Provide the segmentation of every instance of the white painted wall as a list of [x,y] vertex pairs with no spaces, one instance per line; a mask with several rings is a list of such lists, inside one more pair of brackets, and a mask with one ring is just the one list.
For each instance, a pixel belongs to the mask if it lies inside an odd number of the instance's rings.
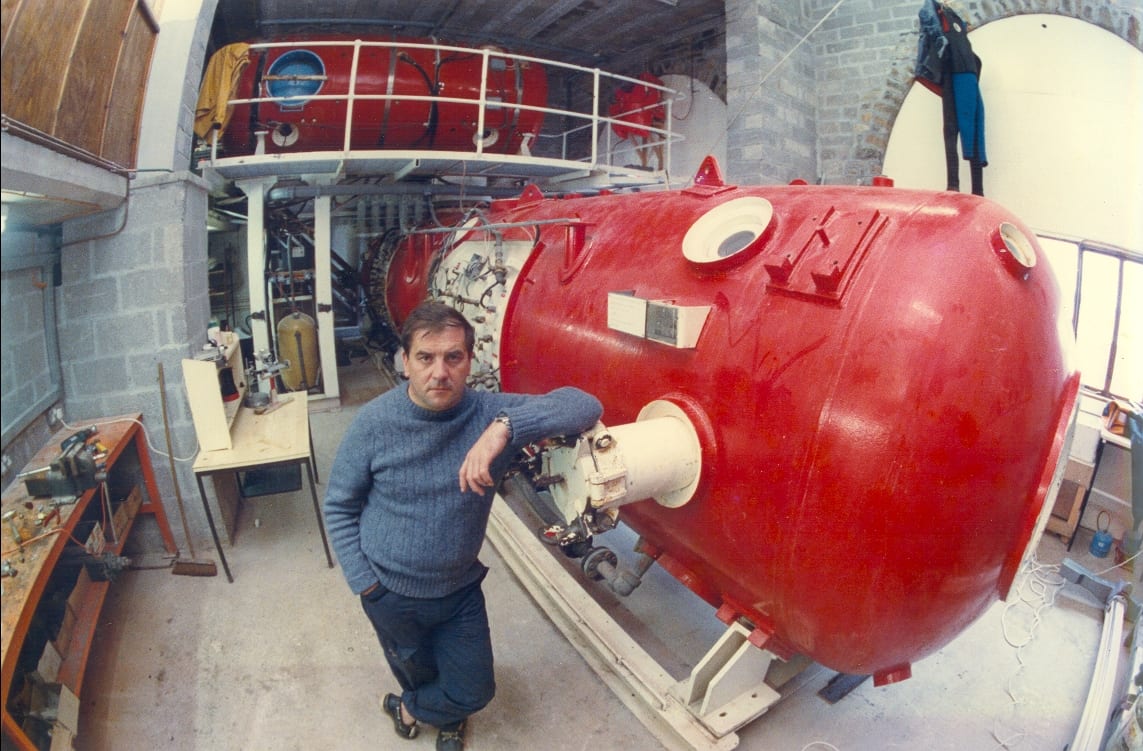
[[153,55],[141,119],[137,160],[140,170],[183,170],[190,163],[194,112],[209,31],[217,0],[180,0],[161,4],[158,8],[160,28]]
[[[1143,252],[1143,53],[1109,32],[1082,21],[1055,15],[1023,15],[989,23],[969,33],[973,49],[983,62],[981,88],[985,110],[986,151],[990,162],[984,171],[984,195],[1008,207],[1034,229],[1096,240]],[[905,99],[890,136],[883,170],[899,187],[946,188],[940,97],[915,84]],[[969,191],[968,164],[962,160],[961,190]]]

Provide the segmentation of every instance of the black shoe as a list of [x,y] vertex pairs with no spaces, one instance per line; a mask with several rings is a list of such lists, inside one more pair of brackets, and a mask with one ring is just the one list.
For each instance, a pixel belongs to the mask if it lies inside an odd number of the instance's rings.
[[401,699],[393,694],[386,694],[383,699],[382,704],[383,710],[393,718],[395,732],[403,738],[412,739],[417,736],[419,729],[415,720],[412,724],[407,724],[403,721],[401,713]]
[[463,721],[454,725],[445,726],[440,729],[436,740],[436,751],[463,751],[464,747],[464,735],[466,723]]

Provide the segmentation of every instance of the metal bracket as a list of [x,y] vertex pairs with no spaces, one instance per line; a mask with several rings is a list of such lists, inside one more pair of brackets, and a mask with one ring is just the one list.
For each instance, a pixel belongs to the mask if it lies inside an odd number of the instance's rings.
[[749,640],[751,630],[736,621],[729,626],[722,636],[693,669],[689,678],[675,686],[676,694],[698,719],[717,736],[725,736],[762,715],[781,698],[781,694],[765,683],[765,679],[776,656],[771,652],[754,646]]

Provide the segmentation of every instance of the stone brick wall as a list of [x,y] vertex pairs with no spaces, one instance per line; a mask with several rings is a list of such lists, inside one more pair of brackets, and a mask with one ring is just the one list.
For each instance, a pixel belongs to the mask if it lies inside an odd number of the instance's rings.
[[[890,2],[883,0],[848,0],[815,34],[813,40],[817,63],[820,180],[832,184],[867,184],[873,176],[879,174],[892,124],[910,85],[917,46],[917,13],[921,5],[920,1]],[[833,5],[816,0],[810,12],[819,17]]]
[[798,44],[811,27],[805,25],[797,5],[769,0],[728,0],[726,4],[727,86],[728,129],[726,177],[731,182],[746,184],[781,182],[800,177],[812,181],[817,173],[816,158],[817,120],[814,52],[811,44]]
[[[912,82],[917,45],[919,0],[847,0],[835,9],[836,0],[809,0],[796,4],[772,0],[727,0],[727,62],[730,162],[726,171],[736,182],[785,182],[798,177],[829,184],[866,184],[880,172],[893,123]],[[952,0],[947,2],[974,27],[1021,14],[1044,13],[1076,18],[1097,25],[1142,50],[1143,4],[1140,0]],[[808,33],[808,39],[764,81],[759,80]]]

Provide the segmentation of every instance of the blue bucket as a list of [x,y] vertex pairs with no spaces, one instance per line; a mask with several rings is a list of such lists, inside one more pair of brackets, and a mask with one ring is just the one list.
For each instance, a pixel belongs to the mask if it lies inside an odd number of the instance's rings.
[[1101,558],[1106,558],[1111,550],[1113,539],[1110,533],[1106,531],[1098,531],[1093,537],[1090,547],[1090,552],[1094,557]]
[[1101,511],[1097,517],[1097,530],[1093,537],[1089,550],[1091,555],[1098,558],[1106,558],[1111,550],[1113,539],[1111,535],[1108,531],[1108,525],[1104,518],[1109,516],[1108,511]]

